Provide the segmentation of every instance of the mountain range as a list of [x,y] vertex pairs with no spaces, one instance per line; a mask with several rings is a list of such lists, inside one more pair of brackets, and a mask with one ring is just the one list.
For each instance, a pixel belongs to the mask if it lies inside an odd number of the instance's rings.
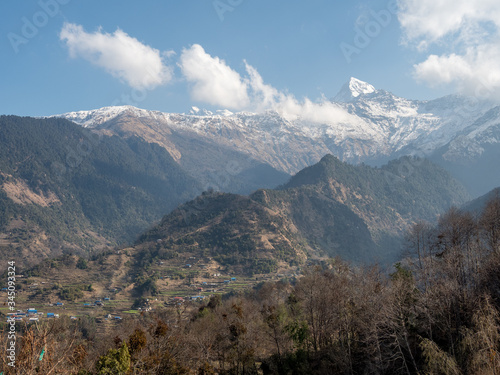
[[285,182],[289,175],[317,162],[326,154],[333,154],[343,161],[379,165],[404,155],[427,157],[448,170],[466,186],[472,195],[477,196],[500,185],[500,169],[496,144],[500,141],[500,107],[487,100],[453,95],[427,101],[405,99],[351,77],[329,104],[339,115],[313,122],[300,117],[291,118],[285,114],[274,111],[259,113],[233,113],[227,110],[212,112],[194,107],[187,115],[145,110],[129,106],[109,107],[88,111],[73,112],[57,115],[86,127],[125,137],[136,136],[163,146],[178,163],[205,186],[224,191],[247,193],[258,188],[269,187]]
[[[188,173],[183,165],[174,159],[165,147],[132,134],[118,135],[106,129],[88,129],[61,118],[36,119],[11,116],[0,116],[0,256],[16,257],[16,261],[33,264],[40,259],[65,253],[92,254],[113,246],[132,243],[140,236],[141,247],[158,249],[167,254],[192,251],[210,255],[222,265],[239,266],[240,270],[269,271],[281,264],[300,264],[312,257],[337,256],[359,263],[366,263],[373,260],[388,262],[397,259],[401,238],[408,226],[418,220],[433,220],[450,206],[463,204],[469,197],[465,189],[440,167],[424,159],[406,156],[379,167],[349,164],[328,153],[317,163],[302,170],[274,189],[258,189],[249,195],[219,192],[205,187]],[[233,187],[251,180],[253,185],[282,180],[285,174],[263,164],[233,173]],[[190,158],[207,156],[193,146]]]
[[[489,102],[454,95],[430,101],[406,100],[352,77],[329,104],[345,115],[321,123],[298,118],[291,119],[275,111],[260,113],[218,111],[214,113],[193,107],[189,114],[164,113],[125,106],[75,112],[38,119],[3,115],[0,119],[0,186],[0,250],[5,253],[19,248],[21,259],[37,258],[74,250],[83,252],[132,241],[171,210],[205,191],[221,191],[220,204],[230,211],[228,199],[245,206],[243,215],[257,232],[247,233],[245,245],[260,248],[262,242],[252,242],[261,231],[260,221],[270,223],[277,217],[280,224],[273,228],[282,234],[268,234],[278,242],[277,249],[291,247],[303,254],[342,255],[351,260],[392,258],[403,231],[415,220],[432,220],[451,205],[464,203],[470,195],[437,164],[445,168],[468,188],[472,196],[500,185],[497,144],[500,139],[500,108]],[[243,232],[241,224],[230,223],[234,231]],[[216,209],[211,218],[224,214]],[[344,223],[357,231],[341,228]],[[355,250],[351,255],[349,242]]]

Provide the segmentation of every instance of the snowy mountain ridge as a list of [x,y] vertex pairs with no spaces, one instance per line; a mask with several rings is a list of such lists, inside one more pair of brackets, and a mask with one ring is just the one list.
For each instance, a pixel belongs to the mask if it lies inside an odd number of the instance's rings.
[[147,125],[149,134],[152,129],[163,137],[160,144],[169,143],[167,148],[178,161],[187,150],[181,151],[166,133],[182,133],[184,137],[196,136],[205,141],[239,152],[284,172],[291,174],[321,159],[325,154],[330,153],[345,161],[378,164],[403,155],[430,156],[443,148],[443,159],[472,160],[482,156],[485,141],[488,145],[500,143],[500,115],[495,103],[454,95],[427,101],[412,100],[396,96],[384,90],[380,90],[365,82],[351,78],[341,89],[330,104],[346,115],[338,118],[334,116],[327,121],[317,122],[307,121],[301,118],[291,119],[275,111],[256,113],[243,112],[235,113],[225,110],[211,112],[194,107],[186,114],[145,110],[130,106],[109,107],[88,111],[73,112],[57,115],[89,128],[103,128],[114,130],[112,124],[123,123],[125,117],[130,121],[140,121],[142,128],[127,129],[143,137]]
[[[362,161],[369,162],[374,159],[385,159],[396,154],[428,155],[438,148],[443,147],[494,106],[488,102],[482,102],[467,111],[456,111],[467,106],[468,98],[456,96],[451,96],[429,101],[417,101],[398,97],[384,90],[377,90],[370,84],[352,78],[342,88],[336,97],[339,101],[336,104],[350,114],[347,121],[338,122],[334,119],[328,124],[306,122],[300,119],[291,121],[273,111],[258,114],[245,112],[235,113],[225,110],[214,113],[194,107],[189,114],[179,114],[145,110],[130,106],[106,107],[97,110],[72,112],[56,116],[65,118],[89,128],[97,127],[124,114],[134,117],[162,123],[172,127],[205,135],[213,136],[224,129],[241,131],[247,137],[265,141],[268,136],[281,136],[280,141],[287,143],[286,134],[303,137],[329,145],[328,149],[343,160],[357,162]],[[348,102],[339,99],[346,99],[349,94]]]

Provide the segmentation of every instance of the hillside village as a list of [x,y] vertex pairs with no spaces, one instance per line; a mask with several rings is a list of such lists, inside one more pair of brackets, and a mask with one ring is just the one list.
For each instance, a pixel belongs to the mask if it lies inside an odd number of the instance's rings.
[[[186,317],[195,309],[215,296],[234,295],[250,290],[260,283],[285,279],[292,281],[300,277],[301,267],[285,269],[280,273],[265,274],[252,276],[228,274],[222,271],[220,266],[210,258],[200,259],[193,256],[180,257],[174,261],[157,261],[153,268],[160,275],[156,281],[156,290],[153,296],[146,292],[138,298],[134,293],[134,284],[126,283],[127,277],[122,276],[131,274],[132,270],[125,265],[133,260],[134,248],[126,248],[109,253],[97,261],[88,261],[84,270],[76,268],[79,258],[75,256],[67,256],[58,262],[57,272],[52,272],[50,268],[35,272],[36,276],[17,275],[16,303],[17,311],[11,313],[7,307],[0,307],[0,312],[4,315],[6,320],[12,319],[26,323],[31,323],[68,316],[71,320],[77,320],[81,317],[88,316],[95,318],[98,324],[118,323],[122,320],[137,314],[148,314],[164,309],[177,309],[182,306]],[[106,277],[99,280],[93,276],[101,272],[109,273],[114,283],[110,283]],[[75,272],[79,275],[78,279],[80,284],[75,286],[74,280]],[[0,295],[7,294],[7,288],[2,288]],[[122,266],[115,270],[117,259]]]

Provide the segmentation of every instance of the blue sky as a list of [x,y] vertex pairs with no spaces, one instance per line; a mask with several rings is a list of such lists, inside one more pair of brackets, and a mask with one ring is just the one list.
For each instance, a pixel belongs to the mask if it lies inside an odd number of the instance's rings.
[[500,7],[490,0],[478,0],[471,6],[469,1],[400,0],[396,8],[396,1],[266,0],[154,0],[141,2],[124,0],[49,0],[31,1],[5,0],[0,3],[0,114],[45,115],[117,105],[131,104],[142,108],[173,112],[186,112],[193,106],[211,109],[228,108],[234,111],[275,109],[279,106],[303,106],[305,102],[317,103],[334,96],[351,75],[406,98],[430,99],[454,92],[477,95],[477,81],[481,81],[486,95],[495,96],[500,82],[498,30]]

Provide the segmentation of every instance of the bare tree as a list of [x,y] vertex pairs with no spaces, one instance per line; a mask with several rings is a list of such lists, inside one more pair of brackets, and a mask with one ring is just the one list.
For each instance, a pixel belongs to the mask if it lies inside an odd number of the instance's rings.
[[490,251],[495,252],[500,252],[500,197],[497,193],[486,205],[480,217],[479,222],[482,233],[485,238]]

